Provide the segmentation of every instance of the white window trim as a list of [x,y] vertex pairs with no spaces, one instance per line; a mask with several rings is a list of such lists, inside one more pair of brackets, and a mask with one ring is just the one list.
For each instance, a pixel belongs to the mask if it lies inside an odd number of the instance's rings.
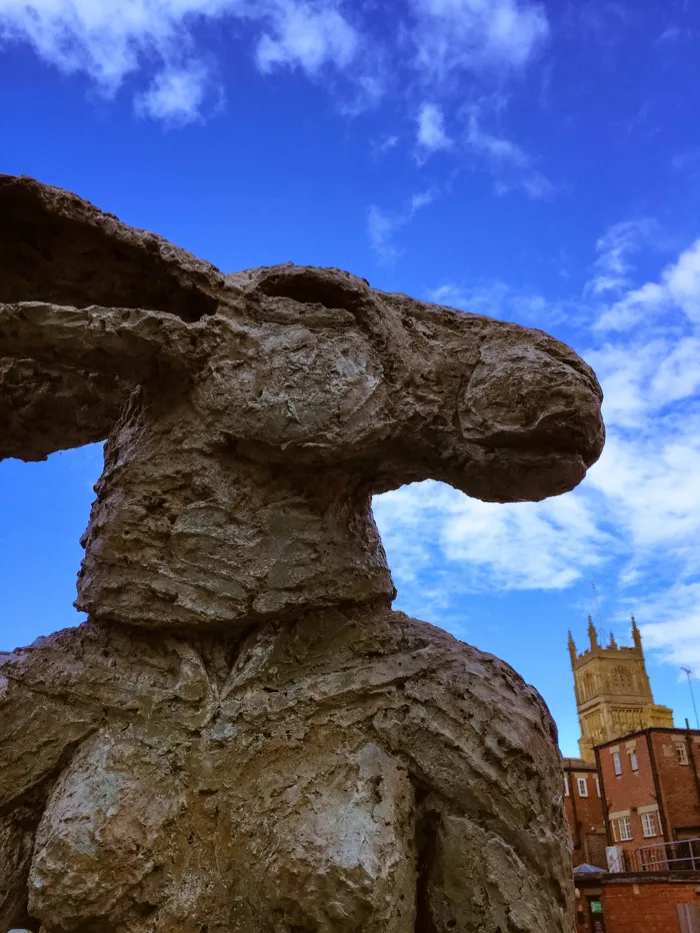
[[685,742],[675,742],[677,758],[680,765],[689,765],[688,751],[687,746]]
[[588,792],[587,781],[585,777],[578,777],[577,780],[578,790],[580,798],[588,798]]
[[[655,812],[651,811],[646,813],[641,814],[642,830],[644,838],[652,838],[658,836]],[[647,831],[651,829],[653,831]]]
[[622,772],[622,765],[620,756],[619,752],[613,753],[613,758],[614,768],[616,776],[621,776]]
[[617,820],[611,819],[610,824],[613,840],[614,843],[618,843]]
[[631,841],[632,837],[631,822],[629,817],[623,816],[618,819],[618,828],[620,841]]
[[568,797],[570,796],[570,788],[568,774],[565,773],[564,776],[565,796]]
[[601,793],[600,780],[598,775],[595,776],[596,789],[598,798],[601,798]]

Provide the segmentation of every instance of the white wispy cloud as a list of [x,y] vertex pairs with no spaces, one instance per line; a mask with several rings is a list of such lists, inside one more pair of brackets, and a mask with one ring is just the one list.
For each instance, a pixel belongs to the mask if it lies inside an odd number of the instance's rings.
[[664,270],[658,282],[648,282],[627,292],[598,318],[597,326],[600,330],[625,331],[642,324],[659,324],[664,314],[675,309],[682,311],[690,321],[696,324],[700,324],[700,238]]
[[[465,139],[460,124],[464,74],[481,85],[479,100],[490,92],[505,99],[503,89],[509,76],[522,71],[545,44],[550,30],[543,5],[529,0],[401,0],[397,13],[403,26],[394,36],[379,31],[370,10],[346,0],[0,0],[0,48],[17,42],[30,45],[43,62],[67,74],[85,76],[103,97],[113,97],[127,83],[136,115],[178,126],[205,120],[221,110],[227,97],[224,64],[204,42],[202,28],[216,22],[226,54],[248,56],[263,75],[276,75],[283,69],[301,71],[309,80],[325,82],[340,113],[350,118],[373,107],[407,82],[422,89],[423,100],[415,117],[415,142],[411,149],[420,166],[436,151],[449,151],[454,159],[465,158],[465,150],[490,173],[498,196],[517,189],[535,199],[550,195],[554,187],[523,148],[503,134],[487,130],[481,117],[471,116]],[[402,226],[402,219],[373,211],[371,223],[379,242],[390,224]],[[397,135],[386,136],[384,151],[398,144]]]
[[210,97],[221,99],[223,89],[210,86],[215,79],[195,36],[199,22],[217,20],[228,30],[233,19],[258,28],[254,56],[261,71],[269,72],[282,67],[299,68],[312,77],[328,66],[344,71],[353,63],[360,42],[356,31],[333,0],[147,0],[0,0],[0,44],[23,42],[30,44],[41,59],[67,74],[84,73],[103,95],[115,95],[127,76],[140,72],[150,77],[150,87],[136,96],[135,105],[139,114],[185,123],[201,117],[203,103]]
[[158,73],[149,88],[135,97],[134,106],[137,114],[177,126],[183,125],[201,120],[205,101],[210,90],[210,75],[201,62],[195,62],[192,66],[165,70]]
[[541,49],[549,34],[549,25],[543,6],[523,0],[419,0],[411,0],[416,23],[413,35],[419,64],[426,76],[444,75],[448,71],[459,69],[475,72],[486,70],[520,69]]
[[587,285],[587,289],[594,297],[610,292],[619,292],[631,285],[634,267],[631,261],[633,255],[638,252],[644,242],[654,230],[654,222],[647,218],[638,220],[621,222],[613,225],[598,241],[596,245],[598,257],[594,265],[594,275]]
[[[463,593],[484,590],[565,590],[594,571],[616,581],[607,616],[625,626],[631,611],[640,621],[647,646],[666,662],[700,668],[700,469],[700,255],[700,240],[690,245],[652,281],[636,286],[626,243],[637,243],[637,226],[621,224],[599,240],[596,275],[608,277],[603,293],[616,292],[616,306],[638,307],[642,294],[648,314],[637,318],[633,330],[614,330],[601,336],[595,316],[610,313],[589,289],[588,324],[578,330],[578,349],[596,370],[605,393],[603,408],[608,438],[601,458],[575,492],[537,504],[498,505],[476,502],[436,482],[405,487],[376,500],[377,517],[404,604],[421,601],[421,588],[437,578],[461,605]],[[431,292],[431,300],[521,321],[551,328],[552,303],[496,283],[463,287],[447,284]],[[432,604],[439,618],[449,617],[449,609]]]
[[258,43],[256,57],[261,71],[267,72],[282,66],[299,67],[311,75],[316,75],[323,66],[330,64],[342,69],[350,65],[358,50],[359,39],[356,31],[336,8],[327,6],[317,7],[307,3],[279,3],[273,19],[271,32],[264,34]]
[[452,147],[452,141],[446,133],[444,115],[440,107],[433,103],[426,103],[421,106],[417,120],[417,142],[420,149],[427,154]]
[[477,110],[473,109],[469,115],[466,136],[466,142],[469,149],[479,157],[494,179],[496,194],[504,194],[515,189],[520,189],[533,199],[548,197],[554,191],[554,186],[535,166],[532,158],[516,143],[502,135],[495,134],[485,129]]
[[659,653],[662,659],[676,667],[684,666],[693,669],[696,676],[700,676],[700,582],[696,581],[692,582],[680,581],[647,601],[643,609],[647,622],[642,626],[646,647]]
[[390,263],[396,260],[400,255],[400,251],[394,242],[395,235],[412,220],[417,211],[433,202],[435,197],[433,190],[426,190],[412,196],[407,206],[401,211],[387,211],[375,205],[371,205],[367,213],[367,228],[370,244],[380,260],[386,263]]
[[467,286],[448,283],[426,292],[426,298],[431,302],[459,309],[469,313],[551,327],[580,313],[579,303],[573,300],[561,301],[548,300],[538,293],[519,290],[499,281],[478,282]]
[[391,134],[383,137],[372,144],[372,149],[375,154],[382,155],[394,150],[398,145],[400,140],[399,135]]

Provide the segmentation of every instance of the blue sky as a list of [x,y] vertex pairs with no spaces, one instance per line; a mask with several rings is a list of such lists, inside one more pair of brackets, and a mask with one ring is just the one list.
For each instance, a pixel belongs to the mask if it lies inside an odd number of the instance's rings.
[[[154,230],[228,271],[284,261],[340,266],[368,278],[374,286],[543,328],[574,346],[596,368],[604,388],[609,441],[602,458],[576,492],[538,505],[486,506],[436,483],[400,489],[374,502],[399,594],[397,606],[508,660],[543,693],[559,723],[563,752],[575,755],[578,734],[566,643],[568,627],[583,645],[588,612],[596,615],[591,582],[598,584],[602,627],[625,643],[632,611],[642,626],[656,699],[674,707],[679,724],[693,712],[680,665],[700,668],[700,9],[689,0],[538,2],[514,0],[198,0],[0,0],[0,171],[32,176],[75,191],[132,225]],[[11,648],[79,620],[71,605],[83,531],[101,464],[99,447],[56,454],[43,464],[0,463],[0,648]]]

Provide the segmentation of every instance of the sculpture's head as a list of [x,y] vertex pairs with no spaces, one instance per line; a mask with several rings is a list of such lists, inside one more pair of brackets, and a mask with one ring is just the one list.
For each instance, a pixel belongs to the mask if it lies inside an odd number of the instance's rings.
[[[371,289],[366,281],[337,270],[286,265],[253,270],[228,277],[229,287],[241,293],[229,312],[221,305],[217,317],[233,317],[242,349],[234,348],[235,370],[207,387],[207,405],[218,404],[228,431],[251,457],[312,465],[342,466],[355,476],[364,475],[373,493],[410,481],[431,478],[443,480],[471,495],[491,501],[536,500],[573,489],[600,455],[605,437],[601,414],[602,391],[591,368],[569,347],[540,331]],[[254,378],[253,366],[265,359],[264,387]],[[233,344],[225,341],[229,363]]]
[[[473,496],[494,501],[534,500],[574,488],[602,450],[604,432],[600,411],[602,393],[592,370],[567,346],[539,331],[370,289],[366,281],[338,270],[282,265],[227,276],[153,235],[131,229],[71,194],[26,180],[0,176],[0,302],[42,300],[60,305],[151,309],[160,315],[156,335],[166,334],[194,379],[195,404],[205,408],[222,437],[234,440],[242,454],[261,460],[347,472],[373,493],[416,479],[441,479]],[[114,423],[114,413],[139,371],[129,349],[126,368],[115,367],[115,381],[95,381],[91,371],[99,346],[81,373],[58,358],[51,379],[64,390],[39,393],[43,430],[33,431],[12,412],[0,419],[9,451],[17,433],[16,447],[39,453],[107,436]],[[41,370],[25,359],[24,384],[42,384]],[[80,402],[81,420],[65,404],[73,379]],[[0,362],[0,382],[18,378],[16,365]],[[128,312],[120,311],[110,326],[114,332],[126,324]],[[14,386],[17,404],[32,412]]]
[[391,600],[394,590],[370,511],[370,495],[430,477],[489,501],[537,500],[573,489],[600,453],[604,438],[600,409],[602,394],[592,371],[572,350],[542,332],[370,289],[368,282],[338,270],[281,265],[227,276],[151,234],[133,230],[74,196],[29,180],[0,177],[0,455],[42,460],[49,452],[112,437],[86,537],[78,605],[97,619],[149,626],[230,626],[330,605]]

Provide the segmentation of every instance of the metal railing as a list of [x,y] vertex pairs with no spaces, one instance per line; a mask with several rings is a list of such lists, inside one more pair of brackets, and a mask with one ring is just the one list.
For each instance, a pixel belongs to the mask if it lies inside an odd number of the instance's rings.
[[632,851],[628,850],[624,852],[625,870],[629,872],[675,872],[700,871],[700,838],[693,838],[644,846]]

